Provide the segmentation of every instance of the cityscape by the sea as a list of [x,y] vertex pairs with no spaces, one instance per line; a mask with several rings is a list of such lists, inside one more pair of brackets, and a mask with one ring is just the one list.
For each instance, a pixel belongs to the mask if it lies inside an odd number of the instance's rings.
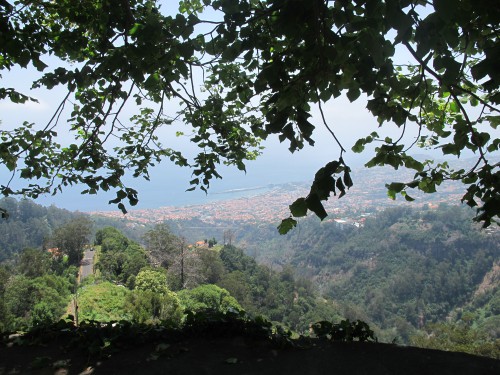
[[[160,222],[166,220],[183,220],[198,219],[208,223],[230,223],[234,222],[259,223],[276,223],[289,215],[289,205],[298,198],[307,196],[310,183],[304,182],[292,182],[281,184],[270,184],[265,186],[235,189],[208,194],[205,202],[183,205],[174,205],[143,209],[130,209],[125,217],[119,210],[92,211],[93,215],[120,218],[131,222],[147,224]],[[365,215],[396,205],[404,205],[412,207],[423,206],[434,207],[441,203],[459,204],[462,193],[460,184],[444,183],[436,194],[424,194],[416,192],[411,195],[416,198],[415,202],[408,202],[401,197],[395,200],[388,198],[385,183],[393,181],[390,176],[395,172],[388,168],[376,168],[353,174],[354,185],[343,198],[339,199],[334,195],[324,204],[331,220],[361,221]],[[398,177],[403,181],[411,179],[412,173],[408,171],[404,172],[399,171]]]

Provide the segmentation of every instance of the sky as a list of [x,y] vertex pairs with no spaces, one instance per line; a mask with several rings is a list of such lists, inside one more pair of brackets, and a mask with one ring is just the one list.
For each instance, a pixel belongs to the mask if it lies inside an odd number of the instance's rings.
[[[318,111],[314,110],[313,124],[318,126],[314,148],[306,145],[304,149],[293,154],[289,152],[287,142],[280,143],[277,137],[271,137],[263,143],[263,153],[257,160],[247,162],[247,173],[240,171],[233,167],[221,166],[223,180],[214,180],[208,196],[201,191],[185,192],[192,178],[190,169],[178,167],[167,161],[152,169],[150,182],[140,179],[129,179],[130,186],[138,189],[140,202],[137,208],[148,208],[181,204],[200,203],[213,199],[210,192],[217,193],[231,189],[261,186],[276,183],[312,180],[316,171],[328,162],[338,158],[340,151],[333,138],[321,124]],[[328,122],[348,152],[344,156],[345,161],[354,168],[362,166],[367,160],[367,155],[354,154],[350,149],[359,136],[366,135],[377,129],[376,121],[365,108],[366,103],[361,100],[351,103],[343,97],[324,106],[323,109]],[[65,94],[64,90],[58,89],[49,92],[41,90],[29,93],[39,100],[39,104],[32,103],[21,105],[8,102],[0,102],[0,116],[2,128],[18,126],[24,121],[34,122],[38,124],[45,124],[51,117],[60,100]],[[80,211],[114,209],[106,203],[114,197],[114,193],[91,196],[78,194],[84,187],[75,187],[54,196],[40,197],[37,201],[42,204],[54,204],[59,207]],[[173,136],[170,131],[161,141],[167,146],[184,150],[190,147],[186,141]],[[9,79],[28,85],[30,80],[26,71],[14,73]],[[0,173],[3,185],[8,175],[4,168]],[[64,135],[64,129],[60,126],[59,134]]]
[[[209,191],[216,193],[232,189],[256,187],[274,183],[312,180],[316,171],[328,162],[338,158],[340,151],[333,138],[322,124],[317,108],[312,111],[313,117],[311,122],[318,127],[313,137],[316,142],[314,147],[307,146],[299,152],[291,154],[286,143],[280,143],[276,137],[272,137],[264,142],[263,155],[256,160],[248,162],[246,174],[234,168],[221,167],[222,180],[214,180]],[[344,155],[344,161],[353,168],[360,168],[369,158],[369,153],[355,154],[350,150],[356,140],[377,130],[382,138],[386,136],[399,137],[401,130],[394,125],[386,124],[380,130],[376,121],[365,108],[367,98],[362,96],[352,104],[343,96],[324,104],[323,108],[327,122],[347,151]],[[0,129],[9,129],[21,125],[23,121],[35,122],[42,127],[49,121],[62,98],[66,93],[63,87],[50,90],[30,90],[31,82],[38,77],[39,73],[32,69],[14,69],[9,72],[2,72],[2,86],[13,87],[36,98],[40,102],[20,105],[0,100]],[[207,197],[202,191],[186,192],[192,175],[189,169],[176,167],[167,161],[151,170],[151,181],[126,179],[128,185],[139,190],[139,204],[136,208],[150,208],[162,206],[199,203],[215,198],[210,193]],[[56,196],[41,197],[37,201],[42,204],[54,204],[60,207],[79,211],[116,209],[106,203],[114,197],[114,193],[91,196],[78,194],[84,187],[71,188]],[[163,133],[161,142],[166,146],[183,150],[194,148],[183,139],[175,137],[173,129]],[[415,126],[410,126],[406,134],[406,142],[412,142],[417,133]],[[4,184],[9,177],[4,166],[0,166],[0,183]],[[71,141],[66,134],[63,121],[58,128],[62,141]],[[399,52],[397,57],[404,63],[410,60],[409,55]],[[176,9],[169,5],[164,5],[163,10],[174,13]],[[48,57],[43,59],[50,66],[53,61]],[[177,129],[181,129],[183,124],[176,124]],[[129,108],[129,115],[133,114],[134,109]],[[423,153],[418,148],[416,152]]]

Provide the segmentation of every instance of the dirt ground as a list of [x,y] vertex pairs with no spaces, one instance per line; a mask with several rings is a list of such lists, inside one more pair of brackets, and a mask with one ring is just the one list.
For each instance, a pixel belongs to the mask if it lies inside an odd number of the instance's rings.
[[98,357],[90,356],[88,349],[69,344],[63,339],[57,337],[42,344],[30,345],[17,345],[12,341],[0,347],[0,375],[11,374],[186,374],[232,374],[306,375],[311,374],[368,374],[372,375],[393,374],[445,374],[496,375],[500,374],[500,361],[461,353],[454,353],[375,343],[336,343],[313,340],[298,345],[283,347],[268,341],[235,336],[214,338],[204,337],[189,337],[168,342],[158,339],[147,342],[138,339],[136,344],[130,343]]

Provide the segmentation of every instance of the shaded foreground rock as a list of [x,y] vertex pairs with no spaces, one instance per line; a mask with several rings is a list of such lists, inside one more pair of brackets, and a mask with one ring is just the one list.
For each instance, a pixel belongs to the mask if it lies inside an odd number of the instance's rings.
[[280,347],[268,341],[235,336],[218,338],[196,337],[185,338],[169,342],[162,340],[126,345],[107,352],[90,356],[88,349],[69,344],[60,338],[56,338],[41,345],[8,345],[0,348],[0,374],[175,374],[273,374],[303,375],[312,374],[433,374],[472,374],[477,375],[500,374],[500,361],[461,353],[454,353],[375,343],[331,343],[314,340],[292,347]]

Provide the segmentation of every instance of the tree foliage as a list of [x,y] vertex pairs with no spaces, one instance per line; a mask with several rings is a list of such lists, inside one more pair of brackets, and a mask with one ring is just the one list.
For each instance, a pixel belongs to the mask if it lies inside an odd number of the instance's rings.
[[40,249],[26,248],[21,254],[19,260],[18,268],[20,273],[32,278],[36,277],[41,276],[47,272],[50,268],[51,262],[51,255],[47,252],[43,251]]
[[69,301],[69,297],[72,285],[70,281],[64,277],[48,273],[41,276],[33,278],[29,278],[23,275],[16,275],[10,278],[5,285],[5,290],[3,298],[5,316],[0,317],[0,325],[6,330],[13,330],[28,327],[42,323],[48,320],[54,321],[58,319],[62,316]]
[[167,224],[157,224],[155,227],[147,231],[143,237],[148,254],[153,264],[161,265],[167,268],[174,263],[179,249],[181,245],[180,239],[171,232]]
[[[390,165],[395,168],[406,167],[416,171],[413,181],[388,184],[390,195],[402,194],[408,201],[411,188],[433,193],[444,180],[460,181],[467,187],[462,199],[470,206],[478,206],[478,218],[486,227],[499,215],[499,165],[490,162],[490,154],[498,150],[500,142],[494,131],[500,122],[499,109],[500,100],[498,62],[500,55],[498,40],[500,9],[486,0],[436,1],[412,0],[334,0],[258,1],[182,0],[175,15],[165,15],[156,0],[121,0],[118,6],[109,0],[77,1],[1,1],[0,66],[3,75],[18,68],[33,68],[41,72],[32,87],[51,89],[61,85],[67,92],[47,124],[17,123],[0,133],[0,160],[14,176],[28,181],[19,189],[6,182],[0,188],[4,195],[20,194],[33,197],[77,183],[86,186],[84,193],[114,190],[117,198],[110,200],[125,212],[125,203],[137,204],[138,192],[123,181],[128,170],[133,176],[149,178],[148,169],[164,159],[193,170],[192,188],[208,189],[211,178],[219,178],[217,164],[224,163],[245,170],[245,162],[259,155],[259,140],[275,135],[288,142],[291,153],[314,143],[315,128],[324,127],[330,132],[340,155],[316,173],[310,193],[290,205],[291,215],[279,228],[284,233],[295,225],[296,219],[311,211],[323,219],[327,214],[321,203],[337,193],[340,198],[352,184],[345,149],[323,114],[323,107],[343,94],[351,101],[366,97],[367,108],[380,124],[395,123],[402,135],[383,139],[375,132],[357,141],[352,150],[361,153],[368,143],[376,143],[375,153],[366,166]],[[467,149],[475,153],[478,162],[469,170],[450,168],[447,164],[413,159],[409,153],[414,146],[439,148],[444,155],[461,156]],[[178,120],[184,123],[190,141],[200,150],[192,157],[161,143],[160,131]],[[29,94],[4,85],[0,89],[0,99],[20,104],[34,99]],[[403,133],[412,126],[419,131],[414,140],[403,141]],[[65,144],[57,135],[61,128],[73,134],[73,140]],[[124,107],[135,106],[134,116],[126,118]],[[399,51],[406,51],[410,61],[397,61]],[[167,113],[170,101],[179,105]],[[312,116],[313,107],[318,107],[320,116]]]
[[123,284],[130,283],[133,285],[133,280],[140,270],[148,265],[148,262],[145,250],[135,242],[130,240],[121,232],[115,228],[111,227],[106,227],[96,232],[95,240],[95,244],[101,247],[101,255],[95,267],[100,271],[103,278],[110,281],[119,282]]
[[[275,265],[292,264],[299,276],[306,278],[312,282],[325,298],[338,302],[341,315],[351,320],[360,319],[369,323],[381,340],[392,341],[396,336],[399,342],[408,343],[411,335],[426,324],[443,321],[463,310],[474,313],[474,328],[492,337],[497,337],[499,302],[494,271],[500,255],[500,237],[498,231],[482,231],[471,221],[472,211],[466,207],[448,206],[443,204],[434,209],[415,210],[408,207],[399,207],[386,210],[366,218],[364,227],[358,228],[352,225],[329,221],[320,223],[313,219],[301,221],[300,229],[282,237],[274,232],[272,227],[247,229],[247,233],[239,231],[243,241],[249,244],[246,250],[250,253],[258,253],[258,261]],[[223,284],[245,307],[240,293]],[[481,294],[482,284],[492,288]],[[251,244],[250,238],[259,238],[259,243]]]
[[226,271],[217,284],[228,291],[241,305],[252,316],[262,315],[275,322],[279,322],[299,332],[306,332],[312,323],[322,320],[332,320],[340,317],[338,308],[330,301],[318,298],[311,284],[304,280],[296,278],[292,269],[287,267],[280,272],[273,271],[266,266],[258,265],[254,259],[244,254],[243,250],[227,245],[219,252]]
[[206,278],[205,272],[210,272],[210,268],[202,265],[203,259],[197,251],[192,247],[189,248],[184,238],[174,235],[166,224],[157,224],[155,227],[147,231],[144,237],[146,244],[146,249],[152,263],[156,265],[168,268],[169,285],[175,290],[186,288],[193,288]]
[[88,217],[82,216],[72,220],[55,230],[50,241],[54,247],[57,247],[64,254],[68,256],[68,261],[70,265],[78,265],[83,258],[84,246],[89,244],[93,223]]
[[179,326],[183,317],[183,311],[178,297],[174,292],[167,290],[163,293],[159,293],[149,290],[135,290],[127,297],[126,306],[132,317],[133,321],[141,323],[153,324],[162,323],[167,323],[172,326],[177,327]]
[[468,353],[500,359],[500,339],[492,339],[486,335],[480,333],[465,322],[461,321],[454,324],[447,323],[431,324],[426,327],[424,331],[414,335],[411,338],[411,345],[425,348]]
[[0,207],[4,207],[9,213],[8,219],[4,220],[0,220],[0,261],[4,261],[19,253],[22,250],[29,247],[38,248],[45,246],[47,241],[53,233],[55,229],[62,226],[71,220],[77,218],[80,214],[73,213],[66,210],[56,208],[56,206],[44,207],[27,199],[22,199],[18,201],[10,197],[0,199]]
[[214,312],[226,313],[231,311],[234,312],[241,312],[243,309],[235,298],[225,289],[213,284],[204,284],[190,290],[183,290],[178,293],[181,302],[184,306],[186,310],[194,312],[200,312],[207,310]]
[[165,294],[168,290],[166,273],[161,269],[145,269],[140,271],[137,275],[135,279],[135,290],[148,290],[158,294]]

